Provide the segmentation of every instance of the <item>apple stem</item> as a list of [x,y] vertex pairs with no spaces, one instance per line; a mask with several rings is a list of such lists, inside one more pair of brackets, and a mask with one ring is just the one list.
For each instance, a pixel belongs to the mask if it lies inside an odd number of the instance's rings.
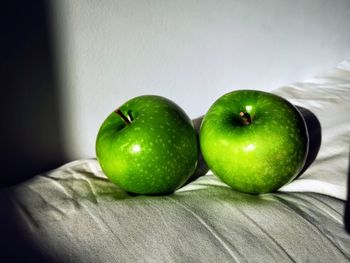
[[120,116],[125,123],[126,125],[130,125],[131,124],[131,120],[123,114],[121,110],[119,109],[115,110],[114,112]]
[[252,122],[250,114],[246,112],[240,112],[239,114],[243,125],[247,125],[246,126],[251,124]]

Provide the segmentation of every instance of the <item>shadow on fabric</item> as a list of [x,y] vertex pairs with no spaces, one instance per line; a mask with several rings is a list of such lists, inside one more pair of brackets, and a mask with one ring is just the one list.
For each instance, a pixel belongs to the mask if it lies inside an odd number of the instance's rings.
[[7,193],[6,189],[3,189],[0,193],[0,234],[1,232],[0,241],[0,262],[37,262],[44,263],[48,262],[52,263],[59,262],[59,259],[55,258],[55,260],[52,255],[45,255],[42,250],[37,247],[41,244],[36,244],[32,239],[31,234],[27,232],[26,228],[23,224],[22,216],[19,211],[25,212],[25,209],[16,209],[16,204],[14,199]]

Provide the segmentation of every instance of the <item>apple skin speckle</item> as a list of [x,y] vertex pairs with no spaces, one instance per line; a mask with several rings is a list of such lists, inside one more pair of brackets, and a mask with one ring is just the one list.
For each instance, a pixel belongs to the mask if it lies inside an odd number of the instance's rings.
[[96,141],[96,155],[102,169],[109,179],[126,191],[138,194],[168,194],[182,186],[195,171],[198,157],[198,144],[194,128],[191,120],[181,108],[173,102],[163,97],[148,95],[136,97],[130,100],[119,108],[124,114],[132,111],[133,121],[128,125],[113,111],[102,124],[98,133]]

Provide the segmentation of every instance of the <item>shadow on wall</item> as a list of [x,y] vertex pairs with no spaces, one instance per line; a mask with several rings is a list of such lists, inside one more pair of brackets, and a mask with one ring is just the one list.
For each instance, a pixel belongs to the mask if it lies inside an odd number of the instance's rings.
[[66,161],[63,150],[59,103],[59,85],[57,79],[55,57],[53,46],[51,26],[49,18],[48,2],[43,0],[33,2],[14,0],[2,5],[1,25],[3,29],[1,33],[1,94],[1,163],[0,186],[9,186],[30,178],[36,174],[55,168]]
[[24,232],[21,220],[22,216],[18,211],[14,197],[6,194],[10,186],[28,179],[39,173],[52,169],[66,162],[62,146],[62,138],[59,103],[59,86],[57,81],[55,60],[48,13],[48,1],[40,0],[34,2],[15,0],[0,4],[2,12],[0,16],[1,28],[1,59],[0,70],[2,74],[0,79],[1,93],[0,99],[1,133],[0,212],[0,261],[21,262],[25,261],[36,262],[54,262],[51,258],[43,254],[30,239],[30,234]]

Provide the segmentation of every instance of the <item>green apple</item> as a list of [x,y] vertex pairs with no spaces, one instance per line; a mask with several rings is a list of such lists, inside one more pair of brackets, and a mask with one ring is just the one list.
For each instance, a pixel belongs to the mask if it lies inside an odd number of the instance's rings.
[[224,95],[217,100],[210,108],[204,118],[200,130],[200,147],[206,163],[213,173],[234,189],[244,192],[255,194],[272,192],[294,179],[302,169],[306,159],[308,150],[308,134],[305,121],[297,108],[285,99],[276,95],[267,92],[251,90],[237,90]]
[[128,192],[139,194],[167,194],[174,191],[185,183],[195,170],[198,157],[198,144],[194,128],[191,120],[179,106],[170,100],[160,96],[147,95],[134,98],[128,101],[119,108],[110,114],[100,127],[96,141],[96,155],[102,169],[110,180]]

